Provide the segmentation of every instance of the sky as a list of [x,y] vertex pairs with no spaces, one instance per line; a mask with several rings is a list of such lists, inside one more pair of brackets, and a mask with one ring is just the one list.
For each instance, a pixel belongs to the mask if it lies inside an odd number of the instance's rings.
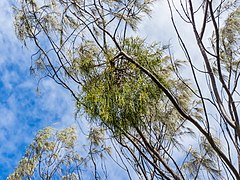
[[45,79],[39,83],[39,87],[40,93],[37,92],[38,83],[38,78],[31,75],[29,69],[31,62],[30,58],[32,53],[31,47],[25,48],[17,38],[16,38],[13,25],[13,18],[11,6],[9,0],[1,0],[0,3],[0,180],[5,179],[8,174],[13,172],[18,162],[24,154],[27,146],[31,143],[36,133],[41,129],[48,126],[52,126],[61,128],[69,126],[74,123],[74,107],[73,100],[70,94],[50,79]]
[[[31,65],[31,56],[33,52],[31,47],[24,47],[20,41],[16,38],[13,23],[13,18],[11,6],[11,0],[0,0],[0,180],[5,179],[9,174],[13,172],[19,160],[22,158],[29,143],[31,143],[36,133],[41,129],[48,126],[62,128],[70,126],[75,123],[74,115],[75,111],[73,98],[67,90],[56,84],[53,80],[45,78],[38,85],[38,77],[31,76],[29,69]],[[170,21],[169,12],[166,3],[160,2],[153,8],[152,18],[146,17],[140,26],[138,33],[148,41],[160,41],[164,44],[171,44],[176,45],[170,49],[175,56],[185,58],[179,47],[174,30]],[[194,42],[191,36],[191,29],[187,27],[181,27],[183,38],[185,39],[190,51],[193,52],[192,57],[197,58],[199,54],[194,49],[195,47],[190,45]],[[121,179],[117,171],[115,176]],[[39,86],[39,92],[36,91]],[[190,140],[188,143],[192,143]]]

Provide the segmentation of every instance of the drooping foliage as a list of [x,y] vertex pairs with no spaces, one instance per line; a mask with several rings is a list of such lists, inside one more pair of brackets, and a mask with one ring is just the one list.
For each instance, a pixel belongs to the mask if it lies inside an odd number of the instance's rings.
[[[100,62],[94,62],[92,57],[90,63],[88,58],[82,58],[78,60],[80,66],[72,66],[78,69],[80,74],[83,70],[82,74],[85,82],[82,87],[81,98],[80,104],[84,104],[83,109],[89,114],[92,119],[98,120],[114,128],[116,132],[118,128],[127,130],[130,128],[139,127],[143,126],[150,121],[161,121],[165,124],[175,124],[175,119],[172,123],[170,119],[161,119],[159,114],[171,113],[172,109],[168,109],[160,110],[161,104],[164,104],[164,98],[163,94],[146,74],[145,74],[138,68],[127,60],[122,56],[115,57],[113,54],[108,53],[107,57],[110,58]],[[124,51],[132,56],[145,67],[149,69],[157,75],[159,79],[166,87],[174,89],[173,85],[178,83],[171,78],[172,73],[171,69],[172,67],[168,57],[163,55],[163,50],[156,44],[154,44],[147,46],[144,41],[138,38],[125,39]],[[188,96],[181,91],[182,101],[188,102]],[[117,52],[114,49],[109,52]],[[154,118],[149,116],[154,114]]]
[[77,139],[76,130],[73,128],[67,128],[60,131],[56,131],[52,128],[46,128],[40,131],[39,131],[34,140],[32,144],[30,144],[27,150],[25,156],[21,160],[18,165],[15,171],[10,176],[9,174],[8,180],[25,179],[30,179],[34,177],[36,178],[49,179],[56,177],[56,174],[63,178],[65,176],[71,179],[78,179],[77,173],[78,169],[82,162],[82,158],[75,152],[74,148],[76,144]]
[[219,51],[222,64],[225,68],[228,73],[232,72],[232,73],[237,75],[236,72],[238,72],[239,66],[239,56],[240,48],[239,50],[240,32],[239,28],[240,22],[240,8],[238,8],[233,12],[232,12],[226,20],[225,23],[224,27],[220,29],[219,37],[220,41],[220,46]]
[[[48,126],[46,129],[40,130],[33,141],[28,147],[24,156],[20,161],[14,172],[8,176],[8,180],[35,179],[44,179],[48,180],[52,179],[56,179],[69,180],[67,179],[75,180],[87,178],[91,177],[96,178],[93,174],[95,173],[92,167],[92,163],[99,159],[103,158],[105,154],[110,154],[110,148],[103,145],[102,140],[104,133],[100,127],[97,131],[92,130],[89,132],[88,139],[89,140],[85,142],[91,144],[91,147],[87,148],[83,147],[88,145],[86,145],[79,143],[80,139],[78,136],[78,133],[74,127],[69,127],[61,130],[57,130]],[[104,176],[104,173],[101,174]],[[80,156],[80,152],[82,152]]]

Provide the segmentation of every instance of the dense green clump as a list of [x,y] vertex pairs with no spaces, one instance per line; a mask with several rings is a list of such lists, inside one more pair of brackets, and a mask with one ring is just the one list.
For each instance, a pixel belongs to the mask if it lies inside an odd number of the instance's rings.
[[[152,112],[155,111],[160,111],[159,108],[154,108],[163,102],[163,95],[152,80],[138,68],[123,56],[117,56],[117,50],[113,49],[103,56],[106,58],[100,62],[93,59],[89,63],[89,58],[82,58],[78,60],[81,61],[76,68],[85,78],[85,83],[82,88],[81,101],[79,104],[84,104],[83,108],[92,120],[101,120],[102,123],[113,128],[117,131],[117,129],[122,128],[126,130],[132,127],[138,127],[145,124],[150,119],[149,117],[159,112]],[[131,56],[142,65],[157,76],[162,84],[167,87],[171,87],[174,81],[170,79],[172,70],[169,62],[169,58],[163,54],[163,49],[156,43],[147,46],[143,39],[135,38],[130,38],[124,40],[124,51]],[[159,120],[153,118],[154,121]]]

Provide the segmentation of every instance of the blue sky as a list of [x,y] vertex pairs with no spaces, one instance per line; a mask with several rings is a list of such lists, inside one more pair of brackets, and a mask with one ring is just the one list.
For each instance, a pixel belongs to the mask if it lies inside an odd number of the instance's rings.
[[0,179],[6,179],[6,177],[9,173],[13,172],[18,162],[24,154],[26,148],[33,139],[37,131],[47,126],[66,127],[74,122],[74,108],[72,98],[67,91],[49,79],[45,79],[39,84],[40,94],[37,91],[37,82],[38,78],[31,75],[29,69],[31,61],[31,47],[25,48],[14,35],[13,20],[11,10],[10,1],[6,0],[1,0],[0,3],[0,79]]

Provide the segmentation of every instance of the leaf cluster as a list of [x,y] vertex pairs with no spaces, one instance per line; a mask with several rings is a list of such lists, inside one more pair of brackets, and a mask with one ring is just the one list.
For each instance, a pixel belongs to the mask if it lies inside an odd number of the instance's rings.
[[[180,119],[178,114],[166,99],[162,92],[157,87],[149,77],[133,64],[127,60],[124,56],[117,56],[117,50],[111,49],[107,54],[94,56],[99,53],[94,50],[93,44],[89,45],[84,49],[86,53],[80,50],[81,54],[75,64],[72,68],[81,75],[84,83],[79,96],[78,108],[83,108],[85,112],[89,115],[90,119],[103,125],[106,125],[114,129],[116,135],[120,129],[128,130],[135,127],[144,127],[147,122],[161,122],[170,126],[175,126],[172,124],[176,124],[177,119]],[[173,78],[172,70],[172,66],[168,56],[164,55],[164,49],[161,48],[158,43],[155,43],[148,45],[143,39],[131,37],[124,40],[124,51],[129,54],[141,64],[155,74],[163,85],[173,91],[174,94],[179,97],[179,101],[180,101],[187,106],[187,101],[189,101],[189,92],[180,88],[181,83]],[[89,47],[92,51],[88,51]],[[178,88],[174,88],[176,84]]]
[[[8,176],[8,180],[24,179],[28,179],[34,177],[40,177],[43,179],[50,179],[54,177],[55,173],[59,173],[68,176],[73,176],[73,173],[76,172],[76,166],[74,170],[75,164],[81,164],[82,158],[76,153],[74,149],[76,145],[77,137],[75,128],[71,127],[61,130],[57,131],[52,128],[48,127],[40,131],[39,131],[34,140],[29,146],[27,150],[25,155],[19,163],[16,169],[12,174]],[[70,168],[72,170],[69,172]]]

